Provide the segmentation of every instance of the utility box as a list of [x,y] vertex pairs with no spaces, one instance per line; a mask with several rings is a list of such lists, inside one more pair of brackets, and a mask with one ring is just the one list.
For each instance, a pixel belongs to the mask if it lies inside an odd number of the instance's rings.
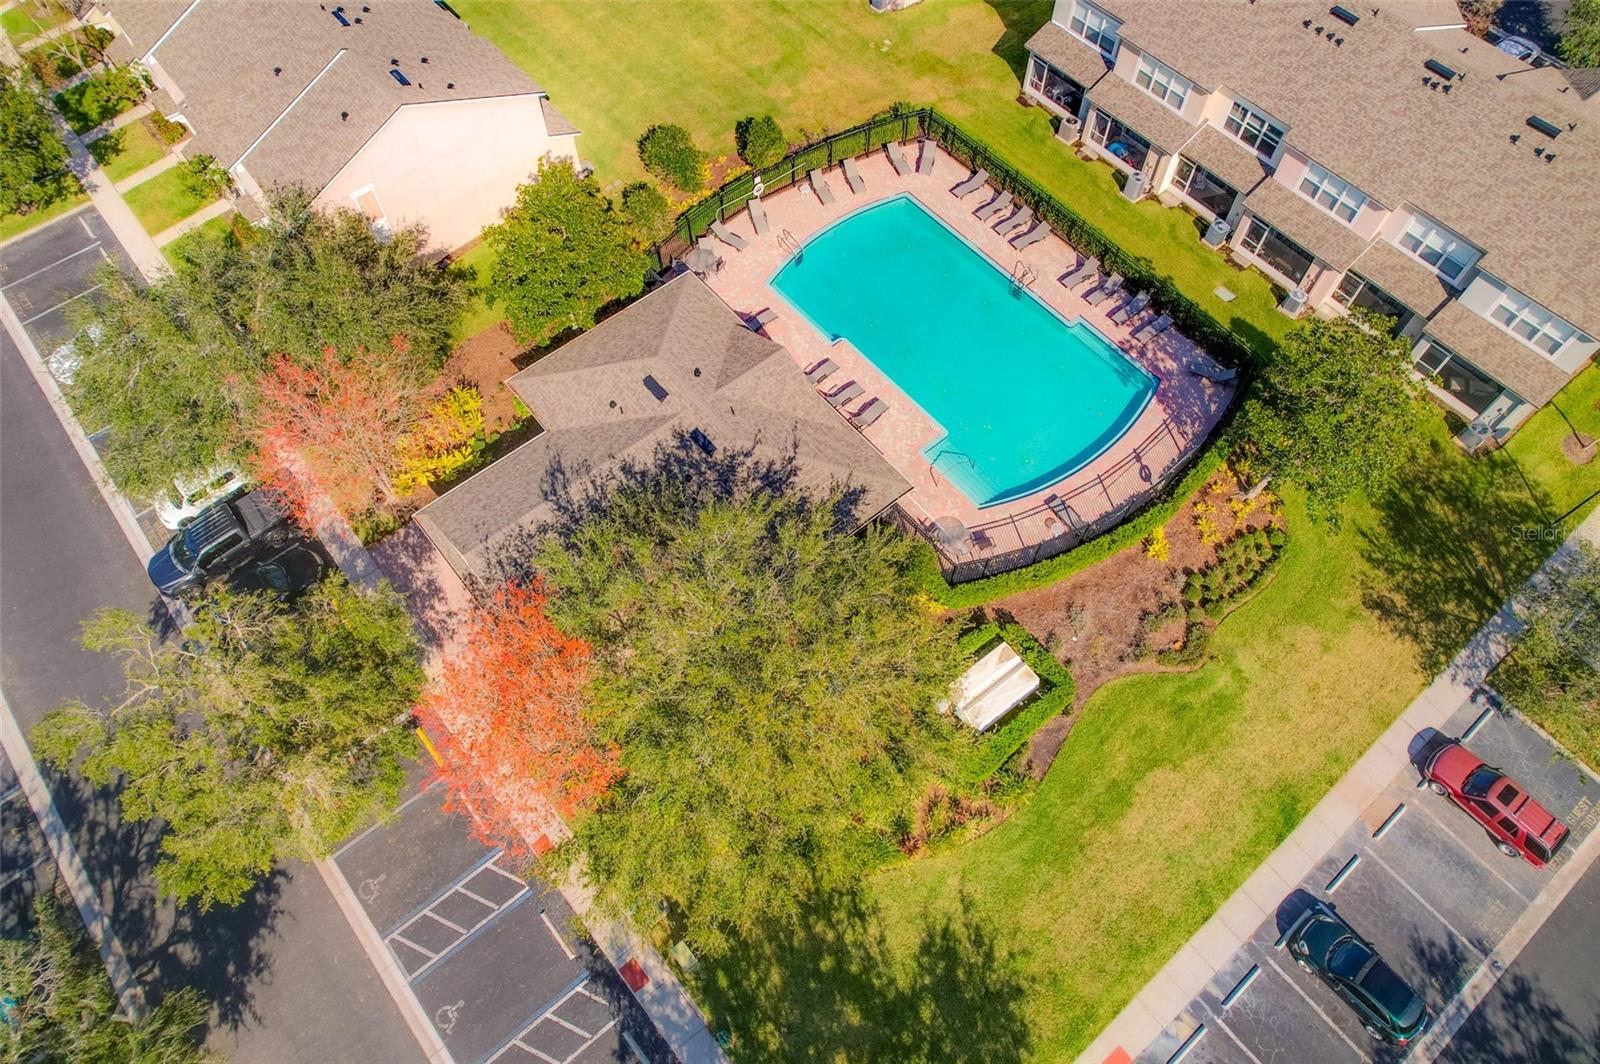
[[1304,290],[1297,287],[1289,292],[1278,306],[1278,310],[1291,317],[1297,317],[1304,309],[1308,301],[1308,295]]
[[1128,175],[1122,189],[1123,196],[1130,201],[1137,201],[1143,196],[1148,182],[1147,176],[1142,172],[1135,172]]
[[1202,237],[1203,243],[1213,248],[1219,248],[1225,244],[1231,232],[1231,227],[1222,217],[1213,220]]

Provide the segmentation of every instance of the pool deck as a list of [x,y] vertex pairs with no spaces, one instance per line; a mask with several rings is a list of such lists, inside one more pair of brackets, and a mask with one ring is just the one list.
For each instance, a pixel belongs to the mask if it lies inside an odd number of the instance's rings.
[[[866,189],[854,196],[839,167],[826,173],[835,202],[824,207],[805,181],[763,198],[771,231],[756,237],[746,211],[732,217],[725,225],[751,243],[742,252],[717,242],[725,266],[705,277],[708,284],[736,311],[749,315],[770,307],[779,313],[762,331],[787,349],[804,369],[830,357],[841,367],[823,383],[825,393],[853,380],[863,385],[863,396],[844,405],[851,412],[872,397],[882,398],[889,408],[864,434],[914,487],[899,503],[905,512],[925,525],[952,516],[974,534],[952,552],[959,557],[984,556],[1034,546],[1067,530],[1045,502],[1054,495],[1068,501],[1075,517],[1088,524],[1138,495],[1202,441],[1225,412],[1235,385],[1212,382],[1189,368],[1221,369],[1204,351],[1173,328],[1139,344],[1131,335],[1155,314],[1149,308],[1122,326],[1108,319],[1133,293],[1117,294],[1093,308],[1081,297],[1092,288],[1086,281],[1069,292],[1057,280],[1077,268],[1082,256],[1056,234],[1019,252],[991,228],[1014,213],[1009,207],[984,222],[972,214],[997,194],[991,185],[959,200],[948,190],[968,177],[969,168],[930,143],[936,157],[933,175],[899,176],[881,150],[855,160]],[[1066,320],[1082,318],[1158,380],[1155,396],[1123,435],[1092,461],[1057,484],[1010,501],[980,508],[930,465],[921,450],[944,431],[884,374],[844,339],[832,343],[770,287],[769,281],[790,255],[778,238],[786,232],[802,245],[824,227],[859,209],[907,192],[1008,274],[1020,260],[1037,275],[1030,290]],[[982,373],[988,360],[1004,352],[974,351],[971,372]],[[920,148],[913,142],[902,148],[914,168]]]

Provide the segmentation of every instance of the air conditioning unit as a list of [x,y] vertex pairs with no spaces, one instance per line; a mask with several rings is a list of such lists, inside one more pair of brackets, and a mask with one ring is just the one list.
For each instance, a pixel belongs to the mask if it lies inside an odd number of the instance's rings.
[[1208,246],[1215,248],[1219,248],[1225,244],[1231,232],[1231,227],[1222,217],[1213,220],[1202,237],[1203,242]]
[[1295,288],[1289,292],[1278,306],[1279,310],[1291,317],[1297,317],[1305,307],[1309,299],[1308,295],[1303,289]]
[[1135,172],[1128,175],[1122,189],[1123,196],[1130,201],[1136,201],[1141,198],[1145,191],[1148,181],[1147,176],[1142,172]]

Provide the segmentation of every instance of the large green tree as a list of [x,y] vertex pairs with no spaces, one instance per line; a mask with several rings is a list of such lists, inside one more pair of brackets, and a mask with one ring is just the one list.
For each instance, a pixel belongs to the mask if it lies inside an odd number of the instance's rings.
[[1358,311],[1332,321],[1313,317],[1295,326],[1261,368],[1242,408],[1238,426],[1252,470],[1295,483],[1305,489],[1312,513],[1324,519],[1337,519],[1340,503],[1355,492],[1371,493],[1390,483],[1408,462],[1420,423],[1420,385],[1411,377],[1406,342],[1392,335],[1392,320]]
[[176,989],[134,1023],[118,1016],[118,1000],[93,945],[49,895],[39,895],[34,904],[35,924],[26,938],[0,940],[0,1060],[4,1064],[51,1064],[71,1061],[92,1064],[194,1064],[212,1057],[198,1049],[196,1035],[206,1019],[205,1003],[192,988]]
[[490,302],[503,306],[514,333],[524,343],[542,343],[564,330],[591,327],[599,310],[612,302],[639,294],[646,276],[646,257],[633,247],[629,222],[615,211],[593,177],[579,177],[568,160],[543,163],[535,181],[519,186],[515,203],[501,222],[483,231],[496,256],[490,275]]
[[737,500],[696,500],[678,479],[662,478],[620,490],[567,535],[543,543],[535,562],[556,594],[552,613],[563,630],[592,644],[594,659],[588,716],[600,741],[619,748],[623,778],[573,822],[574,838],[559,852],[584,863],[602,901],[620,912],[650,911],[664,899],[698,948],[715,952],[731,933],[753,933],[770,921],[796,919],[804,898],[855,884],[893,846],[891,820],[909,807],[956,740],[953,727],[937,707],[958,668],[951,631],[916,604],[908,573],[914,545],[897,533],[872,527],[857,535],[840,534],[834,508],[761,491]]
[[123,701],[105,711],[72,701],[49,713],[33,731],[38,755],[63,768],[82,754],[80,772],[101,786],[121,779],[121,806],[128,819],[166,822],[154,875],[164,891],[202,906],[236,903],[278,859],[321,857],[360,823],[395,806],[405,782],[401,758],[412,754],[415,740],[406,723],[424,678],[404,605],[392,589],[363,594],[335,574],[290,607],[267,595],[218,590],[204,601],[181,639],[165,639],[128,611],[103,610],[86,625],[84,644],[122,657],[128,687]]
[[125,492],[147,498],[170,487],[172,478],[243,457],[257,382],[274,356],[280,354],[305,365],[320,365],[327,347],[350,359],[381,351],[385,368],[412,386],[428,380],[448,355],[451,331],[465,305],[468,290],[460,270],[442,269],[419,255],[427,240],[422,230],[407,228],[381,237],[355,212],[313,210],[306,192],[290,189],[276,196],[269,221],[252,239],[208,241],[191,250],[184,268],[148,286],[107,267],[100,275],[103,290],[78,310],[77,368],[68,391],[73,407],[95,428],[110,428],[104,453],[109,471]]
[[0,214],[24,213],[48,205],[61,195],[68,152],[36,80],[23,70],[0,68]]
[[1557,50],[1565,61],[1575,67],[1600,67],[1600,0],[1573,0],[1566,11],[1566,29],[1557,46]]

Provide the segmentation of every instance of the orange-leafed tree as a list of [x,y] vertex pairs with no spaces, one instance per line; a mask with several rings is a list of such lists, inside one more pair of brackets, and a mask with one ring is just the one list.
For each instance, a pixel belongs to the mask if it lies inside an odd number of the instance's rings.
[[407,343],[397,336],[391,353],[379,353],[361,349],[348,359],[329,346],[316,361],[302,362],[283,355],[275,356],[258,383],[258,399],[251,415],[257,447],[259,479],[282,492],[292,509],[304,516],[308,474],[346,516],[355,517],[395,502],[401,496],[393,481],[400,441],[423,420],[439,389],[420,384],[406,363]]
[[538,585],[512,581],[500,587],[487,605],[475,607],[465,620],[457,647],[419,705],[419,716],[435,738],[442,763],[436,775],[445,782],[452,804],[471,811],[484,842],[526,855],[536,838],[548,832],[552,813],[569,818],[606,791],[621,773],[616,750],[598,743],[583,715],[591,648],[560,631],[545,615],[545,595]]

